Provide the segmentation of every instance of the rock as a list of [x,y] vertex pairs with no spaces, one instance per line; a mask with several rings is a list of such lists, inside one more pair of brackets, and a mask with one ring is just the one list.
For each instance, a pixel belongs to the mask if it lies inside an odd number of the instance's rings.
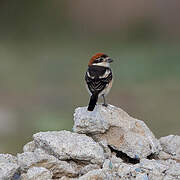
[[79,180],[76,178],[71,178],[64,176],[59,179],[57,180]]
[[175,179],[173,176],[167,175],[165,176],[164,176],[163,180],[178,180],[180,179]]
[[34,140],[37,146],[45,150],[50,154],[55,156],[56,157],[61,160],[76,160],[90,163],[94,164],[98,164],[101,165],[104,161],[104,153],[102,147],[91,138],[83,134],[71,133],[73,132],[65,131],[55,131],[53,132],[41,132],[34,135]]
[[118,171],[118,175],[122,178],[126,178],[124,177],[130,176],[131,169],[133,168],[133,165],[129,165],[125,163],[120,163],[122,164],[119,164]]
[[[154,173],[150,173],[148,176],[148,180],[164,180],[164,175],[158,172],[156,173],[152,172]],[[173,180],[172,178],[171,180]]]
[[111,159],[107,159],[104,161],[103,168],[103,169],[107,170],[112,169],[112,164],[110,160]]
[[159,140],[162,147],[165,152],[177,157],[180,161],[180,136],[174,135],[168,135],[170,136],[163,137],[162,136]]
[[103,165],[103,170],[108,172],[113,172],[119,177],[116,179],[124,179],[122,180],[130,179],[136,177],[137,174],[142,171],[139,164],[134,164],[136,165],[124,163],[123,162],[121,159],[114,156],[112,158],[108,159],[106,159]]
[[16,163],[5,163],[1,162],[0,165],[0,180],[9,180],[13,179],[14,175],[17,173],[18,175],[19,167]]
[[170,166],[161,163],[162,161],[153,160],[143,159],[140,161],[140,167],[141,169],[145,169],[149,171],[155,172],[159,172],[161,173],[166,171],[169,167]]
[[79,172],[80,175],[83,175],[89,172],[90,171],[97,169],[98,169],[102,168],[98,165],[96,164],[91,164],[87,165],[82,168],[81,169]]
[[156,161],[163,165],[168,166],[168,169],[173,166],[177,164],[178,163],[174,160],[170,159],[166,160],[158,160]]
[[101,106],[97,105],[99,106],[94,107],[96,108],[91,112],[89,112],[87,111],[87,107],[80,107],[75,110],[74,117],[74,122],[73,131],[78,133],[87,134],[95,134],[104,133],[108,130],[110,126],[109,122],[106,117],[103,116],[103,113],[101,116],[100,109],[101,111]]
[[99,144],[103,149],[104,151],[104,155],[105,159],[108,159],[111,155],[111,151],[108,146],[107,141],[103,140],[104,141],[100,141]]
[[32,141],[30,142],[25,145],[24,144],[23,151],[26,152],[33,152],[36,148],[34,141]]
[[45,152],[40,149],[37,149],[33,152],[26,152],[17,155],[18,160],[18,164],[19,164],[23,172],[25,172],[31,167],[43,167],[53,172],[53,176],[57,178],[59,178],[65,175],[69,177],[76,177],[78,174],[78,170],[79,172],[77,165],[74,163],[69,163],[65,161],[61,161],[54,157],[54,156],[46,154]]
[[158,157],[160,160],[164,160],[171,159],[173,157],[171,155],[163,151],[160,151],[158,155]]
[[23,149],[24,153],[17,154],[17,157],[7,154],[0,154],[0,180],[78,180],[149,180],[176,180],[180,179],[180,136],[171,135],[169,136],[163,137],[158,141],[147,127],[144,122],[131,117],[124,111],[109,104],[107,108],[98,104],[93,112],[88,112],[86,107],[76,109],[74,116],[74,132],[64,131],[42,132],[33,135],[33,140],[25,145]]
[[30,168],[27,172],[27,173],[23,178],[23,180],[51,180],[53,175],[52,174],[50,171],[45,168],[41,167],[34,167]]
[[117,172],[120,178],[124,179],[128,179],[134,177],[141,172],[141,173],[144,172],[140,169],[139,164],[134,165],[130,164],[123,163],[119,164]]
[[53,177],[58,178],[63,177],[61,176],[73,177],[77,177],[79,173],[80,170],[79,169],[77,165],[75,165],[77,164],[73,162],[59,161],[57,162],[52,163],[44,166],[49,168],[47,169],[50,169],[53,173]]
[[161,147],[158,141],[143,121],[135,119],[127,114],[126,112],[121,109],[111,105],[108,105],[108,108],[101,105],[97,105],[95,109],[91,112],[87,111],[87,107],[83,107],[75,109],[74,120],[74,125],[73,130],[77,133],[83,133],[87,134],[92,137],[96,141],[100,141],[105,140],[110,146],[119,151],[126,153],[129,157],[134,158],[145,158],[150,155],[156,153],[158,154],[161,149]]
[[[149,180],[149,179],[146,173],[141,173],[143,174],[139,174],[136,176],[136,180]],[[156,180],[158,180],[157,178]]]
[[32,152],[24,152],[26,153],[18,154],[17,153],[18,163],[23,171],[26,171],[27,170],[32,166],[39,162],[38,156],[37,158],[36,155]]
[[122,159],[118,158],[114,156],[113,155],[110,159],[106,159],[103,165],[103,169],[105,170],[109,170],[118,171],[120,164],[124,163],[123,162]]
[[124,163],[122,162],[124,161],[120,158],[115,157],[117,156],[112,155],[112,157],[110,159],[109,168],[114,169],[118,169],[120,164]]
[[117,175],[116,177],[114,176],[110,173],[101,169],[97,170],[95,170],[91,171],[84,175],[78,178],[80,179],[77,180],[115,180],[113,179],[117,178]]
[[165,172],[169,175],[174,176],[180,176],[180,163],[177,163],[173,165],[169,167],[169,169]]
[[17,163],[17,157],[14,156],[9,154],[0,154],[0,163]]
[[144,171],[149,174],[149,179],[155,179],[159,180],[170,179],[172,180],[177,179],[180,177],[180,163],[178,163],[174,160],[168,159],[170,160],[152,160],[142,159],[140,163],[140,168]]

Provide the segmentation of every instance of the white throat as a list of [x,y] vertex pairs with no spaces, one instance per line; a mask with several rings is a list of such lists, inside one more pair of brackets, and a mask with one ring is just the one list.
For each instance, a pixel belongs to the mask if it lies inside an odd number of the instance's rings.
[[101,63],[91,64],[93,65],[105,67],[110,67],[110,63],[106,62],[99,62]]

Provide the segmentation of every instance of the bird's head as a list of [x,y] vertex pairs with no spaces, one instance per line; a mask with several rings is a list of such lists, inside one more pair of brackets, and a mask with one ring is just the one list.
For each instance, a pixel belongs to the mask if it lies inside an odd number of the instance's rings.
[[96,53],[90,60],[88,64],[88,66],[93,66],[93,65],[105,67],[109,67],[111,62],[113,62],[113,61],[110,57],[103,53]]

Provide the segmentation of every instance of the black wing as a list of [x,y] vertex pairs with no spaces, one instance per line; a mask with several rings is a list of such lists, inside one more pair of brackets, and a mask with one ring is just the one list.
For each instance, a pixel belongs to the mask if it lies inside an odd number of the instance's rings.
[[[110,68],[100,67],[98,69],[96,68],[90,69],[90,67],[86,73],[85,78],[87,85],[89,89],[92,94],[98,94],[106,88],[107,84],[109,84],[112,79],[112,73]],[[107,73],[105,77],[103,77],[104,74],[105,76],[105,74],[108,69],[108,75]]]

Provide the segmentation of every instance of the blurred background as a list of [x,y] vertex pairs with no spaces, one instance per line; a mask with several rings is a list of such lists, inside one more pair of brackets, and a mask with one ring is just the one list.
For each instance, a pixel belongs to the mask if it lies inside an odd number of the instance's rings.
[[22,151],[23,145],[32,139],[32,134],[40,131],[55,130],[72,130],[74,109],[79,106],[86,106],[89,100],[89,96],[85,88],[85,84],[84,77],[88,62],[92,55],[98,52],[104,52],[114,59],[112,67],[115,78],[113,87],[107,98],[109,103],[120,107],[136,118],[144,120],[157,137],[173,134],[180,134],[180,19],[180,1],[158,0],[145,1],[141,0],[136,1],[128,0],[124,1],[110,0],[75,0],[52,0],[54,1],[34,0],[29,1],[19,0],[14,1],[6,0],[1,0],[0,3],[0,153],[11,153],[15,154]]

